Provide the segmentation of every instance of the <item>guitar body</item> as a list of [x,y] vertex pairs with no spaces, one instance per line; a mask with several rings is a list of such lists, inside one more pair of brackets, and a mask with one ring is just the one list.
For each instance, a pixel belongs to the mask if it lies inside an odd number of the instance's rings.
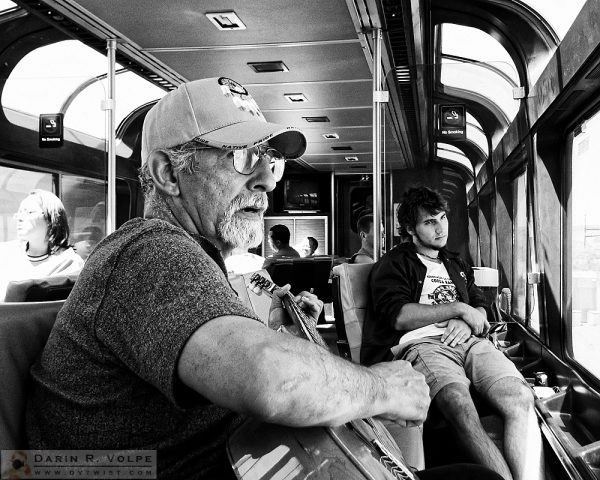
[[[382,462],[379,456],[346,425],[331,428],[327,427],[293,428],[270,424],[248,419],[230,435],[227,444],[227,450],[230,462],[238,479],[247,480],[295,479],[328,480],[390,480],[409,478],[393,474]],[[402,458],[400,451],[396,448],[395,454]]]

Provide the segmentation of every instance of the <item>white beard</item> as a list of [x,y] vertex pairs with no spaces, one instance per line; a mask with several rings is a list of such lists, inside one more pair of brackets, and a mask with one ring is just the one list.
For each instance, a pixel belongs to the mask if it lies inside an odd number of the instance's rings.
[[218,219],[216,227],[217,234],[223,243],[233,248],[247,248],[259,246],[263,239],[263,216],[262,214],[254,220],[239,217],[236,213],[243,208],[250,206],[261,208],[266,207],[267,203],[267,199],[266,194],[254,194],[247,198],[241,195],[233,199],[228,211],[226,212]]

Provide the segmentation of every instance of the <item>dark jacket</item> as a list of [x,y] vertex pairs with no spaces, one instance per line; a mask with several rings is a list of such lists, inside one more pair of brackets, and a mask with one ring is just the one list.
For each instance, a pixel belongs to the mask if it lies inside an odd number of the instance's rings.
[[[405,304],[419,302],[427,269],[417,256],[414,244],[404,243],[395,247],[381,258],[374,266],[370,274],[371,311],[375,315],[367,315],[363,324],[361,354],[361,363],[367,365],[392,359],[390,348],[398,343],[401,337],[407,331],[399,331],[395,329],[396,318]],[[474,283],[474,275],[470,266],[455,253],[442,249],[439,256],[443,262],[453,283],[457,289],[459,301],[466,303],[475,308],[489,306],[482,291]]]

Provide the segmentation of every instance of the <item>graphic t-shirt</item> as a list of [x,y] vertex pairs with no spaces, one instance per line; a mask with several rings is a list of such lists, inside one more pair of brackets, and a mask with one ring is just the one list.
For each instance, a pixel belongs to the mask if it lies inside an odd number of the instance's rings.
[[[444,264],[432,260],[422,255],[417,254],[419,258],[426,267],[427,271],[424,281],[419,303],[427,305],[435,305],[456,302],[458,298],[458,294],[455,286],[450,277]],[[444,331],[446,326],[446,321],[439,325],[437,324],[431,324],[411,331],[402,336],[399,345],[405,344],[416,339],[441,335]]]

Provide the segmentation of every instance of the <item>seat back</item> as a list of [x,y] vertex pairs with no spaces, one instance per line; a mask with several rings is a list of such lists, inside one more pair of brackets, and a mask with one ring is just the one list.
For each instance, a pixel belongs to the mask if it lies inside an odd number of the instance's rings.
[[66,299],[71,291],[78,276],[78,274],[64,276],[60,275],[34,279],[30,279],[14,281],[9,282],[6,289],[5,302],[36,302],[60,300]]
[[[347,341],[347,350],[341,343],[341,349],[348,352],[352,361],[360,364],[360,351],[362,339],[362,327],[369,308],[369,277],[373,264],[351,264],[345,263],[333,267],[333,293],[334,313],[336,321],[336,328],[338,335],[338,341]],[[342,356],[346,355],[340,352]]]
[[273,260],[266,268],[266,270],[269,274],[271,278],[274,283],[280,286],[284,286],[285,284],[290,283],[293,276],[293,264],[292,259],[288,258],[278,258]]
[[0,303],[0,383],[2,390],[0,397],[0,449],[26,449],[25,422],[25,408],[29,382],[29,374],[30,368],[42,352],[58,313],[65,301],[54,301],[34,303]]
[[[373,264],[351,264],[345,263],[333,267],[333,294],[334,312],[338,337],[338,347],[341,355],[350,359],[354,362],[359,363],[362,337],[362,327],[366,316],[370,314],[369,295],[369,277]],[[388,430],[402,451],[405,458],[410,465],[419,470],[424,468],[425,463],[422,427],[403,427],[392,422],[384,422]],[[340,344],[345,338],[347,341],[347,345]]]

